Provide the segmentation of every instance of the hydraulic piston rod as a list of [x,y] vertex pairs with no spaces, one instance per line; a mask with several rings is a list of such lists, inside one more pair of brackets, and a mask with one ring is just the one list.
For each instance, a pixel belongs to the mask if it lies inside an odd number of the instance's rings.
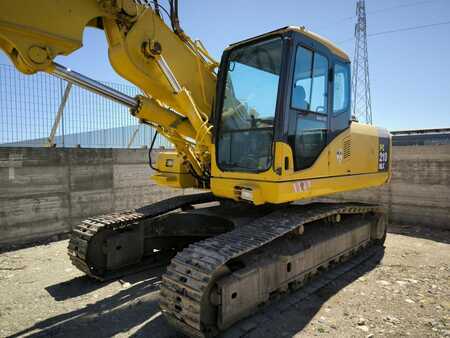
[[95,93],[103,96],[109,99],[124,105],[131,109],[136,109],[139,103],[137,99],[120,92],[99,82],[85,76],[81,74],[54,62],[55,67],[52,74],[69,82],[77,85],[85,89]]

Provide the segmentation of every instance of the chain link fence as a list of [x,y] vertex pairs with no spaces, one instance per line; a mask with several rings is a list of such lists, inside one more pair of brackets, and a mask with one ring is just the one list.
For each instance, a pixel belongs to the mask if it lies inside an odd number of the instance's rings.
[[[136,118],[132,117],[126,107],[76,86],[72,86],[65,81],[45,73],[39,73],[31,76],[20,73],[13,66],[0,64],[0,112],[1,116],[0,131],[0,147],[40,147],[45,146],[68,147],[97,148],[142,148],[150,145],[155,130],[149,126],[139,124]],[[140,93],[137,87],[122,84],[102,82],[107,85],[130,96],[134,96]],[[155,143],[155,148],[163,147],[172,148],[170,143],[159,134]]]

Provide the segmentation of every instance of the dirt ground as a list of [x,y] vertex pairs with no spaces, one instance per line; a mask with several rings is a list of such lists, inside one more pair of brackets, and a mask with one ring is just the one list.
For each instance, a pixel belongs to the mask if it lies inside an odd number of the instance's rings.
[[[424,231],[421,227],[394,227],[387,238],[385,255],[380,264],[367,263],[356,270],[320,290],[306,300],[296,301],[296,293],[283,297],[244,322],[245,330],[230,330],[224,337],[240,336],[251,337],[310,337],[314,336],[345,337],[450,337],[450,231]],[[140,273],[109,283],[99,283],[86,277],[72,266],[66,254],[67,240],[0,254],[0,337],[130,337],[181,337],[167,323],[159,311],[158,304],[158,289],[163,268]]]

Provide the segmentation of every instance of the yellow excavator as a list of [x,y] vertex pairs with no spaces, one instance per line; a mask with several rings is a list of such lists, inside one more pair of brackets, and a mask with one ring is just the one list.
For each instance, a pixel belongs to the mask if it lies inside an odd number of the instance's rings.
[[[224,51],[220,64],[215,61],[200,42],[192,40],[180,27],[177,0],[165,2],[139,0],[16,0],[0,2],[0,46],[18,70],[26,74],[47,72],[129,107],[132,114],[142,123],[153,127],[174,145],[174,151],[160,152],[155,163],[149,162],[154,170],[153,180],[162,186],[201,189],[206,191],[172,198],[140,208],[87,219],[73,228],[68,250],[72,263],[87,275],[103,280],[123,275],[149,265],[166,262],[168,266],[161,283],[160,306],[164,315],[177,329],[190,336],[199,337],[215,336],[255,311],[278,294],[298,289],[305,283],[338,266],[373,255],[384,243],[387,225],[386,215],[379,206],[359,203],[313,203],[310,199],[328,196],[335,193],[378,186],[390,181],[391,136],[386,130],[356,122],[351,115],[350,62],[348,56],[330,41],[302,27],[289,26],[232,44]],[[70,54],[82,47],[84,27],[95,27],[104,30],[109,48],[109,60],[116,72],[142,90],[143,95],[130,97],[54,62],[55,57]]]

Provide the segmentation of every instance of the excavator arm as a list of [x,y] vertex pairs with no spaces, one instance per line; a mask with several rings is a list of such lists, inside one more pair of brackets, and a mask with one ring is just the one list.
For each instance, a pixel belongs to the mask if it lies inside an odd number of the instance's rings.
[[[204,178],[209,174],[211,133],[210,117],[215,93],[217,64],[200,43],[192,41],[180,27],[178,19],[177,1],[170,1],[170,10],[166,10],[156,1],[152,1],[153,7],[146,2],[130,0],[44,0],[38,1],[19,0],[0,2],[0,48],[5,51],[18,70],[29,75],[41,71],[61,75],[61,67],[54,62],[55,57],[70,54],[82,47],[82,40],[85,27],[94,27],[104,30],[109,48],[108,51],[110,63],[118,74],[140,88],[144,94],[136,98],[135,103],[130,105],[132,114],[142,122],[153,126],[174,144],[177,151],[175,159],[184,170],[199,178]],[[163,11],[167,12],[172,27],[167,26],[162,17]]]

